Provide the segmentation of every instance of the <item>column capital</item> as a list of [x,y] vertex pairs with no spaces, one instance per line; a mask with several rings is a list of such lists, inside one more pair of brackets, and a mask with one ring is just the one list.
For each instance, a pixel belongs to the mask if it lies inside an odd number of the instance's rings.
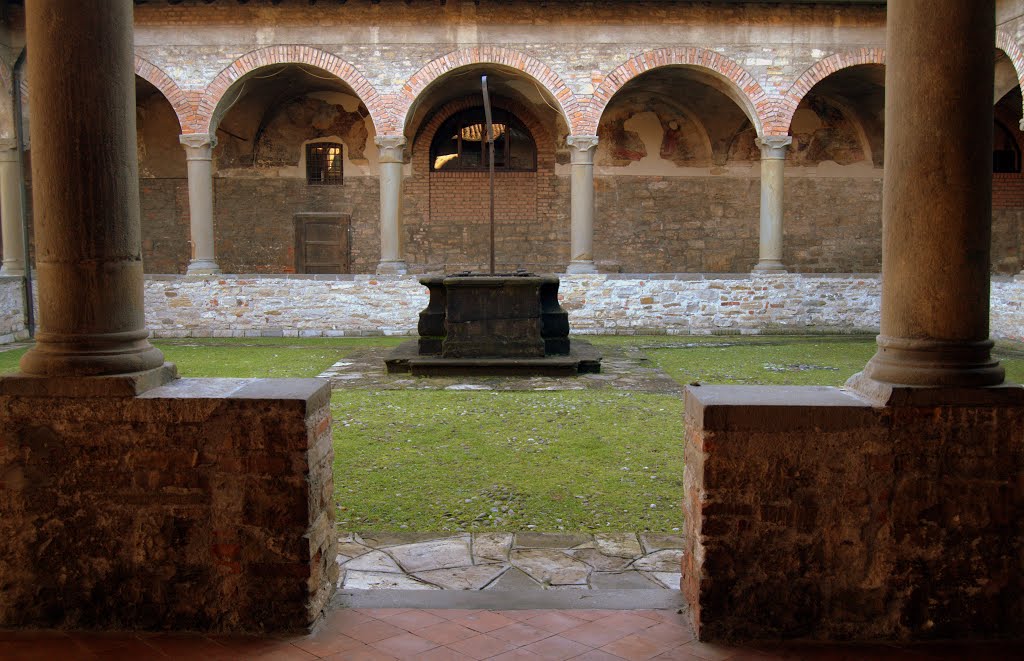
[[215,135],[200,133],[194,134],[183,134],[179,136],[179,141],[185,148],[188,153],[189,157],[201,157],[210,158],[210,153],[217,144],[217,140]]
[[594,152],[598,144],[598,136],[594,135],[569,135],[566,140],[567,144],[571,147],[572,164],[584,164],[589,165],[593,163]]
[[780,160],[785,159],[787,149],[792,143],[792,136],[788,135],[773,135],[760,137],[755,140],[755,144],[761,149],[762,159],[776,159]]
[[384,135],[375,137],[374,141],[379,149],[379,163],[404,163],[404,147],[406,143],[406,139],[404,135]]

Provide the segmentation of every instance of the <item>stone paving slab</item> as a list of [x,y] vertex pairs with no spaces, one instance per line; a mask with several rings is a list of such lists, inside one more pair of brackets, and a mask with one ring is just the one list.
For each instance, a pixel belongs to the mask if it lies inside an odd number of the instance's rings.
[[678,590],[683,541],[680,535],[644,533],[619,533],[577,534],[524,532],[520,533],[368,533],[343,533],[339,538],[339,587],[348,590],[393,590],[398,589],[492,591],[520,591],[655,589]]
[[682,395],[683,388],[663,371],[654,367],[639,348],[601,345],[599,349],[603,354],[601,373],[554,377],[546,376],[502,376],[414,377],[404,374],[387,374],[383,362],[392,349],[388,347],[370,347],[354,351],[317,376],[331,380],[333,388],[370,388],[384,390],[457,390],[546,391],[601,389],[618,389],[626,391]]

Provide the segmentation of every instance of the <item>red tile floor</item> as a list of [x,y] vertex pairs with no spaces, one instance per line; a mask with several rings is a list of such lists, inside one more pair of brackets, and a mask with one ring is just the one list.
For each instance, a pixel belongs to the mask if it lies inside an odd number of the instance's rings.
[[0,660],[153,659],[206,659],[211,661],[245,659],[278,659],[283,661],[317,659],[362,661],[404,659],[420,661],[492,660],[554,660],[577,659],[582,661],[661,660],[746,661],[776,659],[812,659],[853,661],[862,659],[907,660],[941,659],[998,660],[1024,658],[1024,646],[1012,644],[948,644],[906,647],[891,645],[764,645],[733,647],[696,642],[684,617],[674,611],[552,610],[426,610],[393,608],[336,610],[310,635],[262,637],[140,633],[109,633],[0,631]]

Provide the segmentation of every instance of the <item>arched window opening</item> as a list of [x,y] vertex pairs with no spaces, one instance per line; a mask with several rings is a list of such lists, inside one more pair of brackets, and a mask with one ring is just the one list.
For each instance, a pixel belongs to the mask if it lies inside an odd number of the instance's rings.
[[343,181],[343,156],[341,144],[329,142],[320,142],[306,144],[306,167],[307,183],[313,185],[341,185]]
[[1020,148],[1013,134],[1001,122],[995,122],[993,157],[993,173],[1020,173],[1022,168]]
[[[486,170],[488,166],[483,106],[477,106],[458,112],[444,122],[435,135],[430,147],[430,166],[432,171],[473,171]],[[501,109],[495,109],[492,115],[493,129],[495,137],[495,170],[514,171],[536,171],[536,145],[530,132],[520,120],[510,113]]]

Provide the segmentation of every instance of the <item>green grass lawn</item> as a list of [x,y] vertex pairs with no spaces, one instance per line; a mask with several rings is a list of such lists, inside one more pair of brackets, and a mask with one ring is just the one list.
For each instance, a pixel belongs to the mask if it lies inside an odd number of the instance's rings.
[[332,398],[335,440],[336,488],[339,524],[357,530],[636,530],[669,531],[682,525],[678,502],[682,489],[682,406],[678,397],[610,391],[515,392],[379,391],[339,390]]
[[[680,397],[605,390],[534,392],[414,390],[384,390],[345,388],[333,392],[337,511],[339,524],[352,530],[526,530],[547,531],[644,530],[666,532],[682,527],[681,498],[683,414]],[[597,345],[640,353],[681,383],[731,384],[841,385],[864,365],[876,349],[873,337],[787,336],[624,336],[587,338]],[[327,338],[190,339],[153,341],[186,377],[307,377],[317,375],[356,349],[372,346],[395,346],[402,338]],[[1000,342],[995,351],[1012,382],[1024,382],[1024,345]],[[22,350],[0,351],[0,373],[16,371]]]

